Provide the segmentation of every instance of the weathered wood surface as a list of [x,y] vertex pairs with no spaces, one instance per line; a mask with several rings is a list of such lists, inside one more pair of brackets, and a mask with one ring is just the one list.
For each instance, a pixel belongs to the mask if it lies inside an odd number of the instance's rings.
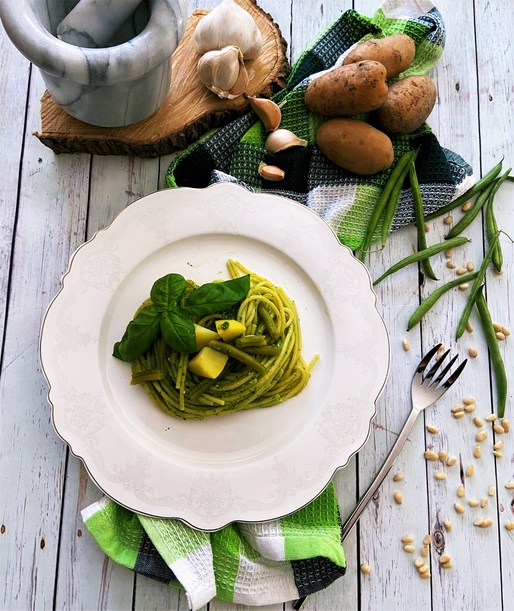
[[[33,71],[0,31],[1,101],[0,152],[0,336],[1,340],[0,403],[0,531],[0,610],[12,611],[32,609],[187,610],[185,598],[180,592],[135,575],[105,558],[80,522],[80,509],[101,496],[76,458],[71,455],[52,429],[38,354],[39,327],[47,305],[57,290],[72,251],[134,200],[161,187],[171,156],[148,160],[126,157],[102,157],[83,154],[57,157],[30,134],[39,128],[39,100],[45,88],[37,70]],[[346,543],[348,575],[306,601],[305,611],[406,610],[462,611],[470,609],[514,609],[514,535],[503,527],[513,516],[513,492],[505,489],[505,483],[514,479],[512,433],[505,436],[503,458],[495,460],[491,453],[493,434],[489,424],[483,459],[473,459],[475,429],[470,416],[456,421],[449,410],[470,394],[477,398],[476,414],[483,418],[495,408],[486,349],[475,314],[471,320],[476,330],[455,343],[454,333],[466,295],[456,291],[447,295],[420,325],[407,334],[406,323],[418,300],[434,288],[432,280],[419,287],[417,269],[406,268],[377,287],[378,305],[390,332],[392,352],[390,380],[377,405],[377,414],[369,441],[356,458],[335,477],[344,519],[383,461],[407,414],[410,377],[421,355],[437,340],[463,354],[471,344],[480,352],[458,384],[418,422],[393,470],[405,473],[405,481],[395,484],[390,476]],[[466,157],[480,176],[504,155],[508,165],[514,163],[512,87],[513,43],[510,5],[499,0],[458,3],[442,0],[437,3],[448,31],[445,54],[432,74],[438,86],[438,103],[429,121],[443,145]],[[289,43],[292,62],[325,27],[349,7],[371,15],[379,4],[368,0],[282,0],[259,0],[260,6],[272,15]],[[504,236],[505,275],[489,275],[487,293],[494,320],[513,326],[514,249]],[[410,251],[417,238],[410,226],[393,235],[384,251],[368,259],[373,278]],[[464,479],[466,513],[460,517],[453,508],[461,478],[459,463],[452,467],[425,462],[422,455],[425,447],[453,453],[464,466],[475,464],[475,476]],[[413,556],[402,551],[401,536],[413,534],[418,552],[427,532],[437,543],[439,530],[445,537],[440,546],[430,546],[431,580],[420,580],[412,564]],[[495,205],[500,226],[514,238],[513,184],[500,191]],[[474,240],[453,259],[459,264],[483,259],[484,238],[479,221],[467,232]],[[510,386],[514,388],[512,338],[502,345]],[[468,499],[482,499],[491,483],[498,490],[485,509],[468,507]],[[444,237],[445,227],[439,218],[430,223],[430,244]],[[209,604],[210,611],[251,610],[216,600]],[[443,550],[454,558],[454,569],[440,569],[437,558]],[[480,515],[493,517],[494,527],[479,530],[472,523]],[[434,266],[442,279],[454,277],[442,258]],[[217,0],[189,2],[189,9],[214,7]],[[434,480],[434,471],[442,466],[449,476],[443,483]],[[371,576],[360,575],[359,566],[364,561],[373,567]],[[391,498],[396,489],[403,493],[404,503],[398,507]],[[267,611],[290,611],[291,604],[263,607]],[[436,424],[442,433],[435,436],[426,431],[424,424]],[[450,534],[441,525],[446,518],[454,523]],[[411,351],[403,352],[401,339],[409,338]],[[508,411],[514,410],[511,390]]]

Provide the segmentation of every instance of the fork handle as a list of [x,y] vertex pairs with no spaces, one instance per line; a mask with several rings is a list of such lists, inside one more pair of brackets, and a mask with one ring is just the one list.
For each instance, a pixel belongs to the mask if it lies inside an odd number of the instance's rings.
[[378,489],[391,469],[413,427],[419,413],[419,410],[413,410],[409,415],[397,439],[378,473],[366,492],[361,498],[354,510],[342,527],[341,542],[345,539],[356,523],[365,509],[376,493]]

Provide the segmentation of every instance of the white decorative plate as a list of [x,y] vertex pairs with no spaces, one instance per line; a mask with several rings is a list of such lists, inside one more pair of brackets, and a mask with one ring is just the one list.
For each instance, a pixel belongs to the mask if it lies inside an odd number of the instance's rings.
[[[159,517],[180,518],[197,529],[216,530],[234,521],[262,521],[281,517],[307,504],[327,486],[336,470],[345,465],[367,440],[377,398],[386,380],[389,366],[389,341],[384,323],[378,312],[368,272],[319,217],[301,204],[274,195],[254,194],[234,184],[222,183],[201,190],[182,188],[160,191],[138,200],[123,211],[106,230],[102,230],[75,252],[61,286],[45,317],[41,339],[41,359],[48,383],[55,430],[83,462],[94,481],[112,499],[136,512]],[[254,410],[197,421],[180,421],[158,410],[141,387],[130,386],[130,365],[112,357],[112,350],[138,306],[147,298],[154,280],[173,271],[200,284],[228,276],[225,263],[230,257],[239,260],[247,267],[283,287],[297,305],[300,315],[305,361],[320,353],[308,385],[298,396],[272,408]]]

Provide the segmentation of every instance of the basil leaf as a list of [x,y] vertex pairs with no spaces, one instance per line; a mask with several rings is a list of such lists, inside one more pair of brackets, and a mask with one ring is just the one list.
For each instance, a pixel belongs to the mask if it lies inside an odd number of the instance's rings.
[[166,311],[174,307],[183,295],[186,289],[186,280],[179,274],[171,273],[157,280],[153,285],[150,293],[150,297],[156,310],[161,311]]
[[177,307],[172,310],[163,313],[160,322],[160,326],[162,334],[166,342],[175,350],[179,352],[188,354],[196,351],[196,338],[194,325],[189,316],[182,308]]
[[203,285],[189,294],[184,307],[189,314],[201,316],[218,312],[229,308],[243,299],[249,291],[250,287],[250,276],[246,275],[241,277],[223,282],[217,283],[209,283]]
[[120,342],[115,343],[113,351],[113,356],[125,362],[133,361],[150,347],[159,335],[160,325],[159,321],[161,314],[151,307],[140,311],[134,319],[130,321]]

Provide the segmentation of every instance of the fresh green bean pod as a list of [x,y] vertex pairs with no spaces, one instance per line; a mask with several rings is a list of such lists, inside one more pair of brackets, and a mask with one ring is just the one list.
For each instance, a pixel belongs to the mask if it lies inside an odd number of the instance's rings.
[[495,246],[499,239],[498,233],[493,242],[489,247],[488,251],[485,256],[479,269],[477,277],[475,279],[470,291],[467,302],[458,324],[456,332],[456,339],[459,339],[463,335],[474,303],[478,292],[484,280],[486,274],[487,268],[491,261]]
[[266,339],[265,335],[247,335],[236,339],[235,344],[236,348],[243,348],[251,346],[262,346],[266,344]]
[[[491,193],[486,206],[485,222],[487,238],[490,245],[492,245],[496,235],[498,234],[498,227],[494,212],[493,203],[494,199]],[[503,255],[501,245],[499,240],[497,240],[494,246],[494,251],[492,255],[492,261],[493,265],[497,271],[501,270],[503,263]]]
[[445,238],[446,239],[451,239],[459,235],[473,222],[488,199],[495,186],[496,182],[501,179],[495,179],[477,198],[475,202],[468,212],[453,226]]
[[[409,172],[416,222],[418,242],[418,249],[423,250],[427,248],[425,225],[425,221],[423,213],[423,205],[419,183],[414,163],[410,161],[409,168]],[[424,259],[421,263],[424,273],[432,280],[438,280],[433,270],[429,259]]]
[[495,376],[497,395],[497,413],[500,419],[504,417],[505,409],[507,398],[507,378],[504,363],[499,348],[492,320],[483,291],[483,284],[477,292],[475,301],[478,309],[486,341],[489,351],[491,362]]
[[476,278],[478,274],[478,270],[469,274],[462,276],[447,283],[432,292],[418,307],[412,315],[408,322],[407,331],[409,331],[420,322],[424,315],[430,310],[443,294],[444,294],[449,290],[467,282],[470,282]]
[[501,161],[493,168],[481,179],[463,194],[445,206],[430,214],[425,217],[425,220],[432,220],[453,210],[457,207],[467,202],[473,196],[487,188],[500,172],[502,168],[502,161]]
[[281,349],[277,346],[265,345],[267,346],[251,346],[243,348],[244,352],[251,355],[267,355],[276,356],[281,353]]
[[231,357],[245,364],[259,373],[263,373],[267,370],[264,366],[250,355],[230,344],[215,340],[209,342],[210,347]]
[[402,156],[391,173],[385,185],[374,209],[369,220],[362,246],[360,247],[359,259],[363,262],[371,244],[378,222],[389,200],[390,195],[394,187],[404,168],[408,163],[415,151],[409,151]]
[[150,381],[158,380],[162,380],[166,375],[161,371],[146,371],[144,372],[133,373],[131,378],[130,385],[135,385]]
[[449,248],[458,247],[470,241],[467,237],[460,236],[447,241],[433,245],[425,250],[421,250],[406,257],[392,266],[381,276],[373,282],[374,287],[377,285],[388,276],[413,263],[419,262],[443,251]]
[[275,322],[269,312],[267,308],[265,303],[261,302],[257,308],[258,314],[264,324],[267,331],[272,338],[276,339],[278,336],[277,328]]

